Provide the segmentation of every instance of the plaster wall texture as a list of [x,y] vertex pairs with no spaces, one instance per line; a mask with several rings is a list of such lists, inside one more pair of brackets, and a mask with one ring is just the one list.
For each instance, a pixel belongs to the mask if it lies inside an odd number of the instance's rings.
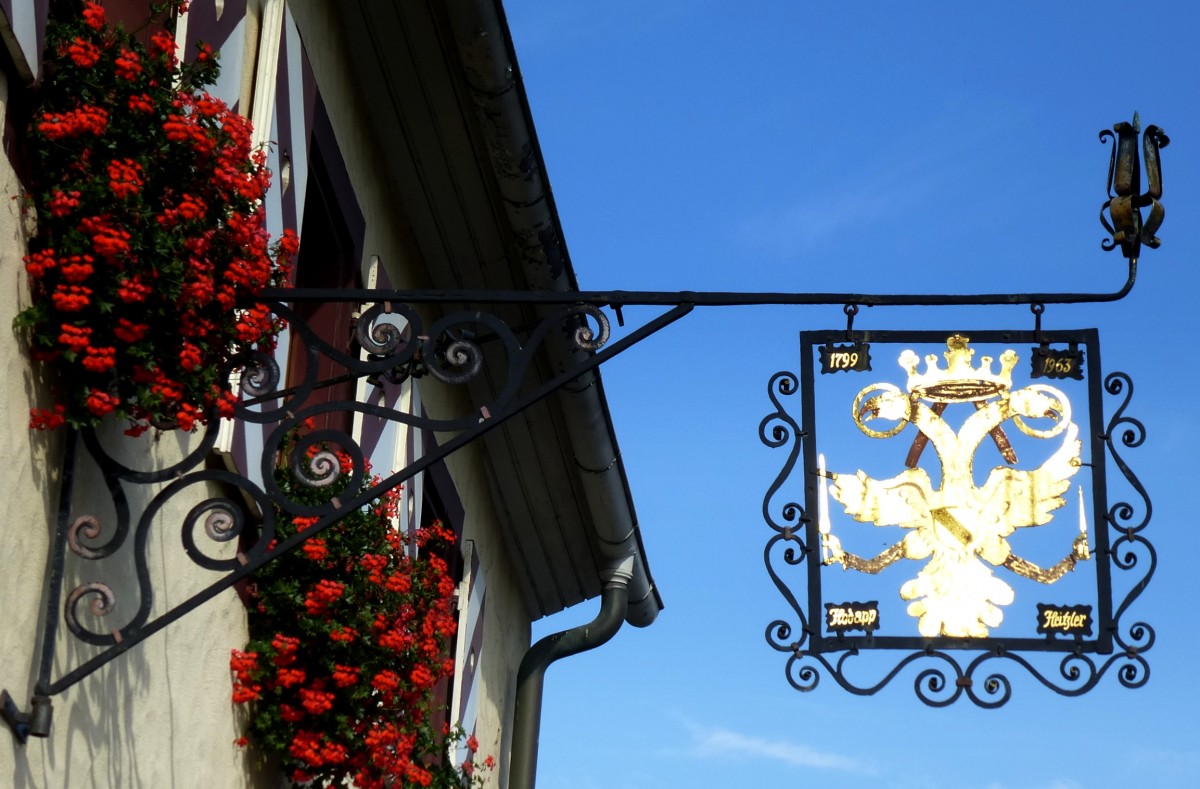
[[[511,567],[501,533],[494,519],[474,518],[468,513],[465,539],[473,540],[481,558],[481,570],[488,585],[483,625],[484,633],[478,681],[478,703],[476,727],[481,756],[495,755],[500,765],[489,777],[488,787],[506,785],[507,766],[511,742],[511,727],[515,706],[515,687],[517,671],[530,643],[531,633],[530,620]],[[484,500],[485,491],[470,490],[471,498],[464,495],[464,500]]]

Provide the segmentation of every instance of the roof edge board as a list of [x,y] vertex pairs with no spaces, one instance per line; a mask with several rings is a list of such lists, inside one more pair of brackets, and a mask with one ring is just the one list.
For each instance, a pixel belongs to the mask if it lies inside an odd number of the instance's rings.
[[[578,290],[533,124],[528,98],[519,74],[514,47],[499,0],[446,0],[445,5],[484,133],[489,137],[488,147],[509,220],[520,241],[536,237],[540,254],[526,254],[523,264],[531,287],[562,291]],[[578,467],[602,471],[580,471],[603,559],[610,562],[628,554],[638,557],[629,590],[630,603],[626,621],[641,628],[653,622],[663,605],[649,570],[623,463],[618,448],[608,406],[602,395],[598,370],[580,379],[579,386],[560,395]],[[569,366],[571,360],[562,349],[555,360]]]

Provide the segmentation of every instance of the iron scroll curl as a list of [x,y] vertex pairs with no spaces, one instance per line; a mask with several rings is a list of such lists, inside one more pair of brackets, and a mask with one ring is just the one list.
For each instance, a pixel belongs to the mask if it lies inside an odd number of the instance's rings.
[[782,398],[797,396],[800,382],[792,372],[782,371],[773,375],[768,385],[768,395],[776,409],[761,421],[759,427],[759,438],[769,449],[788,448],[788,455],[781,470],[764,496],[762,515],[769,527],[776,532],[769,540],[764,550],[764,560],[769,576],[800,622],[795,630],[798,640],[792,641],[793,627],[788,621],[782,619],[771,622],[766,629],[765,638],[772,648],[782,652],[793,652],[803,647],[808,637],[808,622],[803,607],[780,572],[776,570],[774,556],[789,570],[805,563],[810,555],[804,531],[806,521],[803,505],[791,498],[779,504],[775,502],[776,494],[788,480],[800,456],[802,435],[798,424],[788,411]]

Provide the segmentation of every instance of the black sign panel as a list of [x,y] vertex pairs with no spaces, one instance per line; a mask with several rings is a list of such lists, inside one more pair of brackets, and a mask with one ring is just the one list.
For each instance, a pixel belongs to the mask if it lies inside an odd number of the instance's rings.
[[826,343],[820,350],[821,374],[828,374],[846,371],[862,372],[871,370],[870,344],[860,341],[840,344]]
[[878,601],[870,601],[865,603],[849,602],[839,604],[825,603],[827,629],[834,632],[845,632],[853,630],[872,631],[879,628],[879,616]]
[[1092,606],[1088,605],[1066,606],[1059,606],[1038,603],[1037,607],[1038,611],[1038,623],[1037,632],[1043,634],[1080,635],[1090,636],[1092,632]]
[[1044,344],[1031,349],[1031,378],[1069,379],[1084,380],[1084,352],[1073,343],[1069,349],[1053,349]]
[[[847,337],[844,331],[802,332],[799,398],[804,413],[795,430],[803,439],[796,460],[803,465],[803,527],[780,520],[787,548],[803,545],[807,581],[805,615],[821,634],[806,650],[945,648],[1068,651],[1082,641],[1085,649],[1103,654],[1111,642],[1113,611],[1107,531],[1101,514],[1109,510],[1101,478],[1083,458],[1103,459],[1102,382],[1095,331],[955,331],[874,331]],[[1046,601],[1045,588],[1055,583],[1065,599]],[[1020,490],[1036,491],[1038,496],[1004,499]]]

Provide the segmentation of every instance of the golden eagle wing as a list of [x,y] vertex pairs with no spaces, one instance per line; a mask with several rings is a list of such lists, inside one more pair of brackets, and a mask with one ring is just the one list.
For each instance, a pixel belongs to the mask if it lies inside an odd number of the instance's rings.
[[878,480],[869,477],[861,470],[854,475],[834,474],[830,491],[833,497],[844,506],[846,512],[860,522],[867,522],[882,526],[887,525],[897,525],[909,528],[916,528],[928,522],[930,517],[930,499],[933,492],[930,480],[926,472],[920,469],[907,469],[899,475],[888,479]]
[[980,506],[976,534],[977,538],[1009,536],[1016,528],[1044,525],[1052,519],[1052,511],[1064,505],[1063,495],[1070,487],[1070,478],[1079,471],[1081,443],[1078,437],[1078,428],[1073,422],[1068,425],[1061,447],[1037,469],[1022,470],[1005,467],[994,468],[979,493]]

